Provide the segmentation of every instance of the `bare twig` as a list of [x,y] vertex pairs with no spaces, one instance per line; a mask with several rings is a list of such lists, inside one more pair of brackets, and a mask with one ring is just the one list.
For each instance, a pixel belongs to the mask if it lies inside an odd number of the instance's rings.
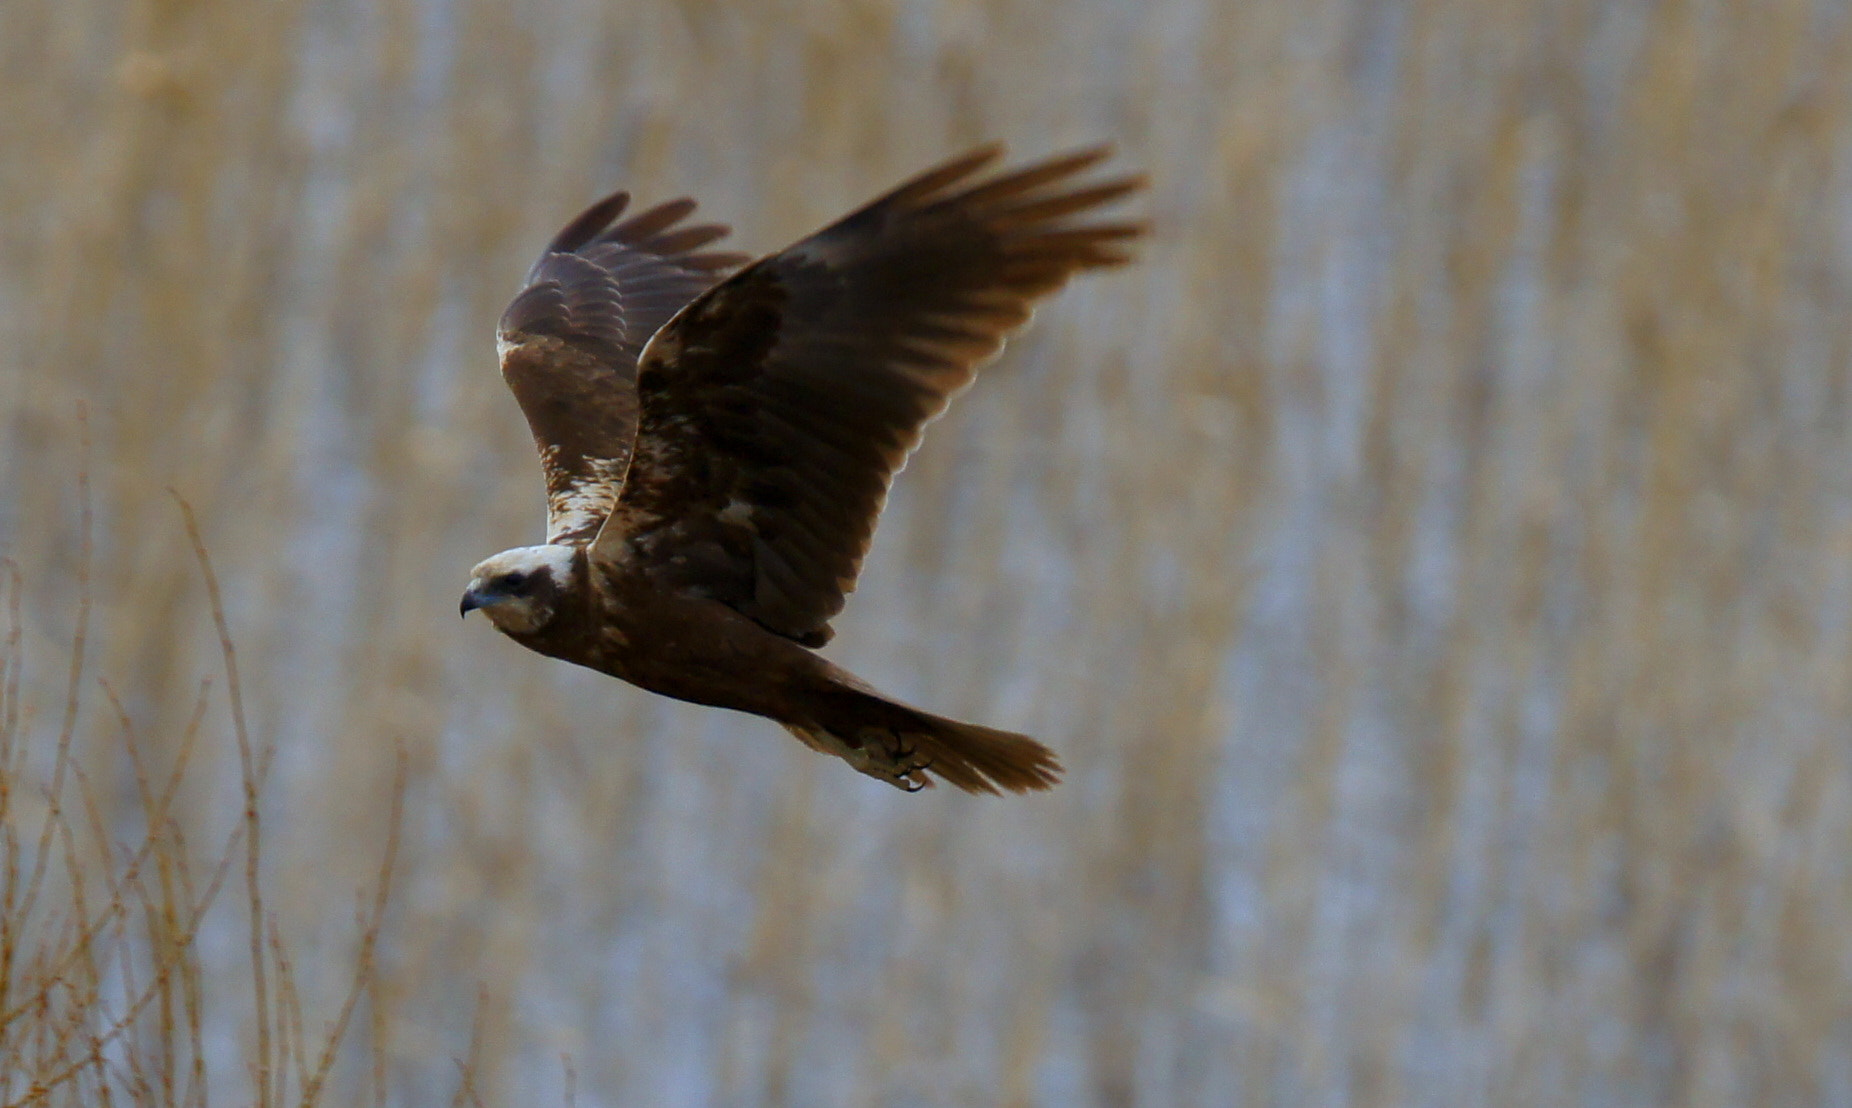
[[256,1032],[255,1057],[251,1060],[258,1084],[258,1108],[273,1108],[278,1098],[268,1079],[274,1069],[270,1002],[268,994],[268,971],[264,940],[264,914],[260,872],[262,826],[257,803],[260,774],[246,722],[235,648],[231,639],[219,585],[191,506],[175,490],[169,490],[179,508],[206,588],[226,674],[233,727],[240,758],[245,803],[243,816],[246,854],[245,877],[250,917],[249,951],[252,970]]
[[400,744],[395,751],[395,768],[391,794],[386,843],[369,911],[361,919],[362,930],[361,947],[356,961],[353,980],[338,1016],[329,1033],[315,1071],[304,1086],[299,1108],[309,1108],[318,1102],[323,1086],[335,1060],[337,1050],[359,1001],[374,973],[376,950],[383,922],[401,838],[404,802],[408,778],[408,757]]
[[56,749],[48,802],[52,816],[43,826],[21,906],[18,910],[19,919],[31,917],[49,863],[54,822],[62,801],[63,786],[77,721],[91,608],[90,567],[92,548],[92,514],[89,470],[90,440],[87,407],[80,403],[77,412],[80,435],[80,454],[77,478],[77,495],[79,518],[78,549],[75,570],[78,609],[74,629],[65,706]]

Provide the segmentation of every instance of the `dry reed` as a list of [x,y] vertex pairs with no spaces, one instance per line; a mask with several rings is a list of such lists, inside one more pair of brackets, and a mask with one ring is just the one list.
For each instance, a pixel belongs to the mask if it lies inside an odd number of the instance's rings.
[[[212,682],[202,682],[168,767],[157,773],[148,760],[152,745],[108,684],[88,681],[90,521],[88,471],[80,468],[76,496],[81,518],[76,556],[77,602],[64,703],[47,778],[36,780],[28,743],[34,711],[27,702],[22,603],[27,581],[11,561],[4,562],[5,633],[0,648],[0,1106],[111,1105],[206,1106],[215,1087],[237,1086],[232,1074],[212,1074],[204,1029],[212,1017],[205,1009],[227,986],[206,987],[200,933],[217,917],[238,910],[220,899],[242,849],[244,910],[251,938],[244,969],[257,1019],[252,1042],[240,1061],[251,1086],[232,1095],[243,1102],[266,1106],[322,1104],[357,1009],[370,990],[400,842],[406,767],[401,753],[386,817],[377,876],[354,921],[360,935],[349,987],[334,1019],[319,1035],[307,1031],[287,945],[263,905],[259,795],[273,752],[252,746],[241,711],[241,682],[214,571],[188,504],[178,501],[219,641],[243,799],[243,815],[214,855],[190,844],[176,804],[205,732]],[[127,770],[132,800],[108,811],[109,790],[83,768],[90,745],[108,745],[102,761]],[[99,694],[109,708],[107,720],[90,721]],[[102,734],[113,725],[117,741],[107,744]],[[386,1102],[375,1080],[374,1103]]]

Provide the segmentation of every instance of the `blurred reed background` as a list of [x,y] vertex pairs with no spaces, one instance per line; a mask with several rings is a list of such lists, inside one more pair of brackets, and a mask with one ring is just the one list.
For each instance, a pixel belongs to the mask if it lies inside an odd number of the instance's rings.
[[[1852,442],[1848,439],[1852,238],[1852,23],[1843,4],[1669,0],[1065,0],[723,4],[688,0],[13,0],[0,5],[0,544],[23,579],[24,723],[35,774],[50,760],[76,613],[78,403],[89,405],[97,527],[79,762],[128,837],[141,809],[95,681],[106,679],[162,766],[219,659],[206,599],[169,486],[194,505],[223,583],[254,737],[276,753],[262,792],[265,891],[312,1032],[341,1005],[387,831],[396,744],[408,752],[405,828],[372,984],[330,1097],[368,1100],[373,1042],[390,1103],[445,1103],[471,1050],[480,1103],[614,1105],[1852,1104]],[[524,426],[493,367],[492,325],[541,241],[602,190],[697,196],[743,250],[774,250],[920,167],[994,137],[1025,158],[1108,137],[1153,180],[1142,264],[1071,287],[941,423],[901,481],[832,655],[906,700],[1044,737],[1072,771],[1046,798],[906,797],[803,750],[770,723],[666,702],[527,653],[453,612],[470,564],[540,535],[539,480]],[[246,1103],[252,1001],[215,975],[246,958],[240,900],[198,934],[216,1098]],[[224,841],[243,811],[220,683],[182,809],[193,843]]]

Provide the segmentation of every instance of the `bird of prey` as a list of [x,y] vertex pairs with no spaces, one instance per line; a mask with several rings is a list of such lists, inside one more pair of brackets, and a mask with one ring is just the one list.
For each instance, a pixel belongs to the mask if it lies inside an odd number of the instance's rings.
[[552,239],[499,323],[501,373],[524,412],[540,454],[548,495],[547,541],[497,554],[476,565],[461,603],[522,645],[670,697],[769,717],[811,747],[911,793],[940,779],[969,792],[1045,790],[1062,772],[1054,752],[1026,736],[936,716],[895,701],[817,654],[854,585],[890,482],[935,418],[1042,300],[1080,271],[1124,263],[1140,224],[1084,217],[1143,186],[1139,177],[1089,177],[1110,151],[1095,148],[1004,173],[985,172],[1002,154],[993,144],[929,170],[789,248],[742,267],[746,256],[704,250],[728,228],[684,223],[696,204],[680,198],[622,220],[629,198],[620,192],[594,204]]

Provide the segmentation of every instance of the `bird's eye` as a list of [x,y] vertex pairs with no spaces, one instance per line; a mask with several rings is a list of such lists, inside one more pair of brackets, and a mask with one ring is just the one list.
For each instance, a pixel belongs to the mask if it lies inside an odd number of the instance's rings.
[[513,592],[519,591],[528,581],[527,575],[521,572],[513,572],[502,576],[501,585],[504,591]]

